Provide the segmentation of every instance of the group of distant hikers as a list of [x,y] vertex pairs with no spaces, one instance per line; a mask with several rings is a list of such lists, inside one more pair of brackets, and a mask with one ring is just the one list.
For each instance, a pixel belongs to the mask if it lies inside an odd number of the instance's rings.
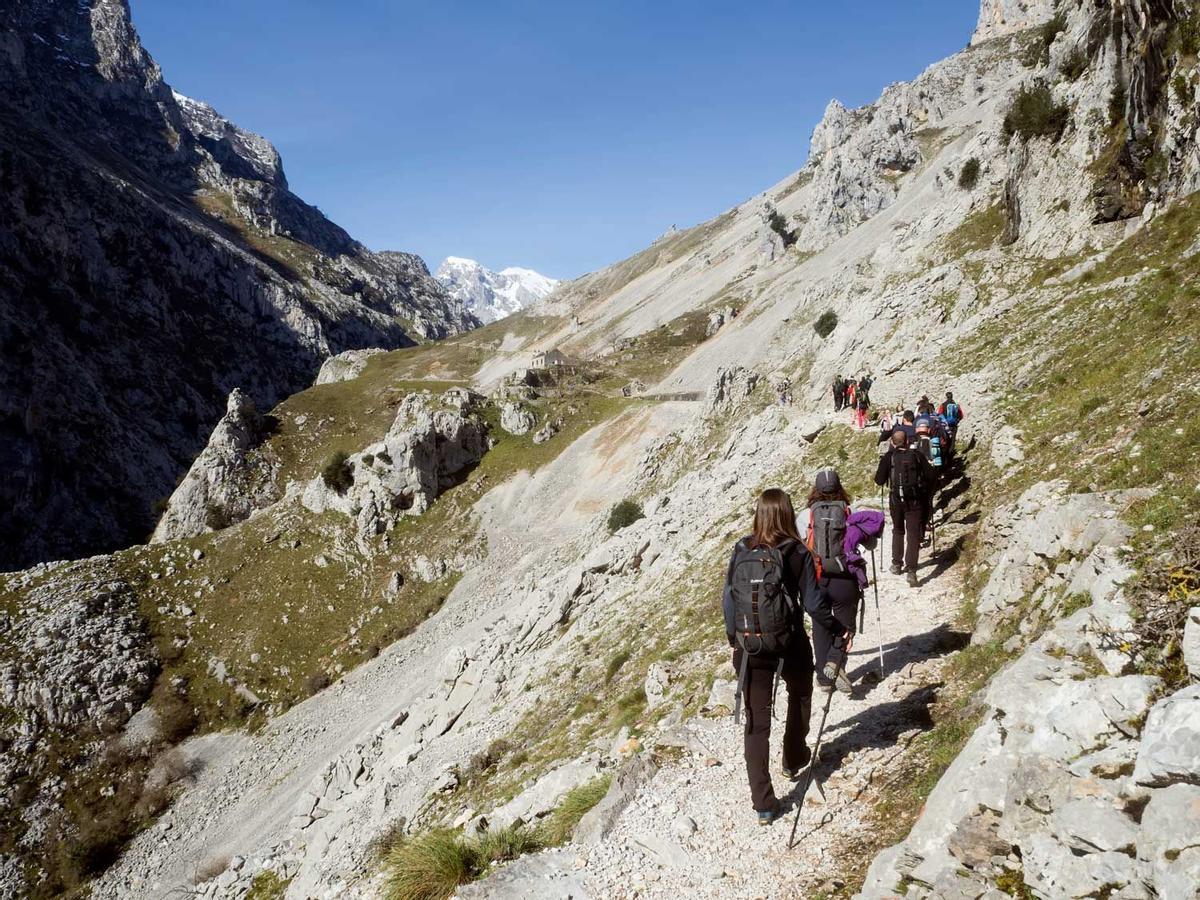
[[[775,793],[769,769],[769,740],[778,680],[782,678],[788,691],[782,753],[783,772],[794,783],[808,772],[798,806],[813,778],[813,753],[807,745],[814,683],[829,696],[836,690],[850,695],[854,688],[845,666],[875,571],[874,550],[885,528],[885,514],[881,509],[854,508],[835,468],[819,470],[804,509],[798,517],[789,493],[777,488],[764,490],[757,501],[751,534],[736,543],[726,573],[722,604],[737,682],[733,714],[739,723],[745,706],[744,753],[752,800],[759,824],[769,825],[784,813]],[[932,517],[934,497],[954,461],[955,437],[965,413],[950,392],[937,408],[924,395],[914,410],[884,411],[880,418],[880,457],[874,481],[887,491],[892,525],[891,573],[906,574],[908,584],[916,588],[919,551]],[[856,403],[869,403],[870,377],[849,383]],[[805,610],[813,622],[811,642],[804,625]],[[871,578],[862,550],[871,554]],[[835,382],[835,407],[842,410],[836,388],[841,376]],[[884,651],[881,637],[879,650],[881,677]],[[875,607],[879,616],[878,590],[875,586]]]
[[866,427],[868,412],[871,406],[869,393],[874,381],[868,373],[857,379],[836,375],[832,385],[835,413],[847,409],[851,411],[852,421],[860,431]]

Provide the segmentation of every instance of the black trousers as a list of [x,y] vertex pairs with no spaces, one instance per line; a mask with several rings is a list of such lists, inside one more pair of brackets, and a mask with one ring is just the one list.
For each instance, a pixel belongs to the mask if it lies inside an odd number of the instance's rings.
[[[819,586],[825,591],[832,601],[832,614],[847,630],[857,631],[856,619],[862,597],[856,578],[852,577],[829,577],[820,579]],[[831,681],[823,676],[823,669],[829,658],[835,636],[814,620],[812,626],[812,639],[816,679],[819,684],[827,684]]]
[[[772,695],[779,658],[762,655],[748,657],[744,690],[744,754],[753,806],[756,811],[772,810],[776,800],[769,769],[769,745],[772,716]],[[809,726],[813,685],[813,666],[811,649],[807,635],[800,633],[784,662],[781,678],[787,694],[783,746],[783,767],[796,770],[806,763],[809,755],[806,743]],[[740,672],[743,651],[736,647],[733,652],[734,672]]]
[[908,572],[916,572],[921,542],[924,534],[926,517],[926,508],[924,504],[916,503],[909,505],[896,502],[894,497],[891,507],[892,531],[892,561],[894,565],[900,565]]

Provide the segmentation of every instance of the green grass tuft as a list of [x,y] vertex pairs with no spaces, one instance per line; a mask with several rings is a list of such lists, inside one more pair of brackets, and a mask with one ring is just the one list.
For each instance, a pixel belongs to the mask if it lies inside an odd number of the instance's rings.
[[465,837],[459,833],[439,828],[413,837],[403,838],[385,853],[385,897],[389,900],[447,900],[459,886],[486,876],[492,867],[541,848],[542,844],[534,832],[522,826],[516,826],[473,837]]
[[611,784],[611,776],[606,775],[594,779],[576,787],[566,794],[558,806],[539,827],[539,837],[546,846],[557,846],[570,841],[581,819],[605,797]]

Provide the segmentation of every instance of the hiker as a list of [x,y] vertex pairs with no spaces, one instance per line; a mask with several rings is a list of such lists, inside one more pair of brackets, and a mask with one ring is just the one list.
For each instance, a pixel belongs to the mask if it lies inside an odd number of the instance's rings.
[[835,375],[833,382],[833,392],[834,408],[835,412],[841,411],[844,398],[844,387],[843,380],[841,375]]
[[913,410],[904,410],[901,416],[901,421],[895,426],[905,434],[908,442],[911,443],[916,439],[915,416]]
[[860,396],[867,396],[869,399],[869,394],[870,390],[873,385],[873,379],[868,375],[863,375],[858,382],[858,392]]
[[878,441],[879,445],[889,441],[894,427],[892,413],[885,406],[880,421],[880,431]]
[[934,413],[934,406],[928,395],[922,395],[922,396],[917,405],[916,410],[917,415],[929,415]]
[[959,424],[966,416],[965,412],[959,404],[954,400],[952,392],[947,391],[945,401],[939,406],[937,411],[944,419],[951,433],[952,439],[956,438],[957,428]]
[[916,438],[912,445],[930,464],[934,471],[934,479],[940,479],[943,469],[944,460],[941,435],[934,423],[940,426],[940,422],[935,415],[919,415],[915,421]]
[[846,381],[845,386],[845,400],[843,408],[847,409],[854,410],[856,397],[856,382],[851,378]]
[[775,488],[764,491],[757,501],[752,533],[736,543],[728,567],[722,604],[734,670],[739,674],[735,701],[735,720],[745,698],[744,754],[753,805],[760,825],[768,825],[782,815],[782,807],[774,792],[769,769],[769,743],[776,679],[781,676],[786,686],[787,702],[783,742],[783,771],[790,780],[797,780],[812,756],[807,744],[814,669],[811,645],[803,623],[802,607],[814,621],[839,638],[848,654],[853,628],[839,623],[832,614],[830,598],[818,586],[813,558],[802,545],[791,499],[787,493]]
[[890,485],[889,503],[892,517],[892,558],[891,573],[898,574],[905,573],[910,587],[918,586],[916,571],[920,545],[923,539],[934,483],[934,476],[927,460],[918,452],[910,447],[907,432],[898,429],[892,436],[891,446],[879,462],[874,482],[881,486]]
[[[883,532],[884,514],[876,510],[851,511],[851,498],[845,490],[835,469],[825,467],[817,473],[814,486],[809,495],[807,514],[801,517],[800,528],[816,569],[818,587],[830,597],[832,614],[842,629],[852,630],[868,583],[865,561],[858,549],[860,545],[872,546]],[[814,618],[812,639],[817,685],[826,692],[836,689],[847,694],[852,693],[852,684],[843,667],[838,670],[836,681],[830,679],[823,673],[837,635]]]
[[856,425],[859,431],[865,430],[867,422],[867,415],[870,405],[868,394],[860,390],[858,394],[855,409],[855,415]]

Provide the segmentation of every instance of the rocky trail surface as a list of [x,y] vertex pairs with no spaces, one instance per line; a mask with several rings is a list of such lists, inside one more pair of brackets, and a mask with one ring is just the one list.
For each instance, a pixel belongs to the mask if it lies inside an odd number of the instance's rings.
[[[855,687],[851,697],[834,691],[822,744],[792,849],[787,844],[805,779],[790,784],[781,770],[782,719],[775,719],[772,730],[772,779],[788,814],[768,828],[757,825],[750,803],[743,760],[741,730],[729,713],[734,681],[717,681],[713,691],[711,712],[670,728],[649,743],[668,762],[634,767],[628,806],[584,825],[571,847],[528,857],[461,893],[463,897],[729,898],[806,896],[843,886],[847,851],[860,845],[870,809],[860,797],[896,774],[896,762],[910,742],[929,725],[928,707],[935,700],[943,659],[966,642],[954,624],[962,598],[955,541],[965,528],[947,523],[939,533],[939,550],[923,552],[918,589],[886,570],[888,531],[877,555],[881,634],[876,625],[873,594],[868,591],[865,627],[851,651],[848,670]],[[827,693],[816,690],[808,744],[815,742]],[[884,679],[879,680],[879,637],[884,647]],[[944,510],[939,519],[952,523],[956,515]],[[732,676],[731,666],[717,676]]]

